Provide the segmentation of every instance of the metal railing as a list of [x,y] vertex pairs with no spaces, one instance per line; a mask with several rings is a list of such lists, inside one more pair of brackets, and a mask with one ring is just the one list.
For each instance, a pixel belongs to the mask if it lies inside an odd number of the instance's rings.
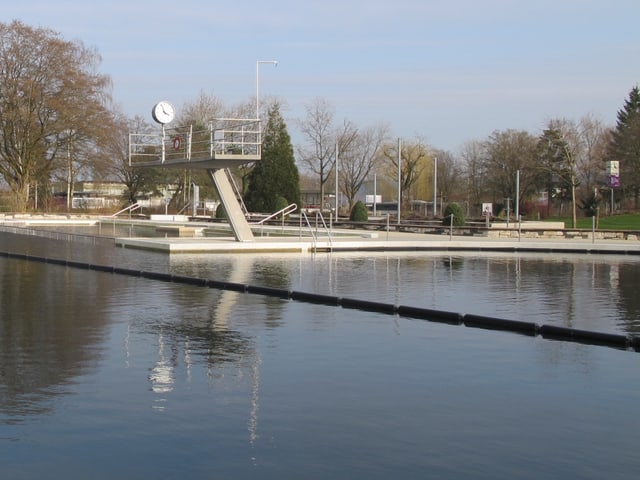
[[138,209],[141,209],[143,207],[137,202],[136,202],[111,215],[111,217],[116,217],[123,213],[128,211],[129,215],[134,211]]
[[237,199],[240,205],[242,211],[247,218],[249,216],[249,212],[243,199],[242,193],[239,188],[235,179],[228,167],[225,171],[235,193]]
[[129,133],[129,164],[133,166],[142,163],[147,164],[155,162],[161,164],[173,161],[193,161],[220,158],[236,158],[251,161],[259,159],[261,154],[261,135],[260,120],[248,119],[217,118],[209,121],[205,128],[194,130],[193,125],[174,127],[170,128],[163,126],[161,133]]
[[301,209],[300,220],[300,240],[302,236],[302,220],[304,219],[312,238],[312,245],[314,252],[317,248],[318,236],[317,234],[318,230],[318,219],[319,219],[325,231],[326,231],[330,250],[333,246],[333,242],[331,234],[331,230],[328,228],[323,216],[321,212],[315,212],[315,221],[316,225],[314,230],[309,221],[307,214]]
[[284,230],[284,222],[285,216],[293,212],[297,209],[297,204],[293,203],[274,213],[268,216],[257,222],[250,224],[253,225],[260,225],[260,233],[263,237],[263,231],[262,226],[263,228],[264,223],[277,217],[280,215],[282,216],[282,230]]
[[0,232],[8,233],[12,234],[43,238],[51,240],[71,242],[80,242],[95,245],[99,243],[103,243],[113,245],[113,238],[105,236],[97,235],[83,234],[43,229],[39,229],[24,227],[0,225]]

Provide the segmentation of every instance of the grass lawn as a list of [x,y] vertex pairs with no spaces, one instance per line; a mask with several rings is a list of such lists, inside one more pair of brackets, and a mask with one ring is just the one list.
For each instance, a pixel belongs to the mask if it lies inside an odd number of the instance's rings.
[[[598,222],[598,230],[640,230],[640,214],[620,214],[622,215],[604,216],[600,216]],[[577,228],[582,229],[592,229],[592,218],[583,218],[579,217],[577,220]],[[546,221],[561,221],[565,222],[565,228],[571,228],[572,221],[570,217],[556,217],[546,219]]]

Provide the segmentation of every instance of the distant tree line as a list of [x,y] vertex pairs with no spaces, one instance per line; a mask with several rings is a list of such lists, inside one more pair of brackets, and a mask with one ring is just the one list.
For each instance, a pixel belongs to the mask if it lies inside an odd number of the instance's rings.
[[[318,97],[305,106],[305,117],[293,120],[301,140],[294,146],[281,110],[283,102],[269,98],[260,113],[264,127],[262,161],[233,169],[232,175],[236,178],[250,210],[270,212],[284,201],[301,206],[301,187],[318,191],[324,208],[331,208],[329,198],[338,190],[341,201],[338,206],[349,211],[364,194],[373,194],[374,178],[378,195],[401,204],[405,215],[410,215],[412,200],[437,201],[440,205],[455,202],[466,206],[466,214],[479,214],[483,202],[495,203],[494,215],[509,207],[529,216],[570,215],[575,220],[580,211],[591,212],[612,195],[605,170],[608,161],[620,161],[620,188],[615,190],[615,207],[638,209],[640,198],[640,91],[635,85],[618,113],[616,126],[610,127],[590,114],[576,121],[564,118],[550,119],[540,133],[510,129],[495,131],[486,139],[467,141],[456,154],[435,148],[421,134],[410,138],[391,138],[389,125],[381,123],[362,127],[347,119],[336,119],[334,107],[325,99]],[[68,210],[77,179],[115,180],[126,184],[128,193],[123,203],[130,203],[144,195],[170,191],[172,208],[183,209],[191,197],[193,185],[200,185],[201,197],[216,197],[205,173],[128,166],[128,134],[151,132],[158,128],[141,117],[128,118],[112,103],[110,77],[99,72],[100,54],[77,41],[66,41],[56,31],[15,22],[0,24],[0,177],[10,195],[10,209],[49,208],[54,184],[65,184]],[[253,99],[236,106],[227,106],[217,97],[202,92],[178,109],[176,124],[193,125],[195,130],[204,128],[210,119],[223,117],[248,118],[255,116]],[[431,205],[430,215],[443,213]],[[41,200],[34,206],[34,195]]]

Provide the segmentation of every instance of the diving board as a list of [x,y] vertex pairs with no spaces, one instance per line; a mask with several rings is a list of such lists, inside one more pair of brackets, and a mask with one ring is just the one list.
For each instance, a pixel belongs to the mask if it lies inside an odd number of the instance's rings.
[[241,119],[219,118],[211,121],[203,128],[194,129],[193,125],[169,128],[161,121],[162,129],[160,133],[129,133],[129,165],[133,167],[152,167],[190,169],[203,169],[207,171],[223,204],[236,241],[243,242],[254,240],[253,234],[231,184],[224,170],[233,167],[261,160],[261,138],[260,119]]

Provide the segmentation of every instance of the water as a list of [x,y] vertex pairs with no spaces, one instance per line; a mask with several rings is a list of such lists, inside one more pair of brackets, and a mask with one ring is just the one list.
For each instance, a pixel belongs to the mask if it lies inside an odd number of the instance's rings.
[[[413,478],[636,478],[640,461],[636,454],[640,434],[638,353],[421,321],[395,316],[189,286],[0,257],[0,461],[4,478]],[[249,256],[167,255],[0,235],[0,250],[174,273],[440,309],[486,314],[621,333],[637,332],[639,307],[633,293],[638,262],[634,257],[499,255],[255,255]]]

